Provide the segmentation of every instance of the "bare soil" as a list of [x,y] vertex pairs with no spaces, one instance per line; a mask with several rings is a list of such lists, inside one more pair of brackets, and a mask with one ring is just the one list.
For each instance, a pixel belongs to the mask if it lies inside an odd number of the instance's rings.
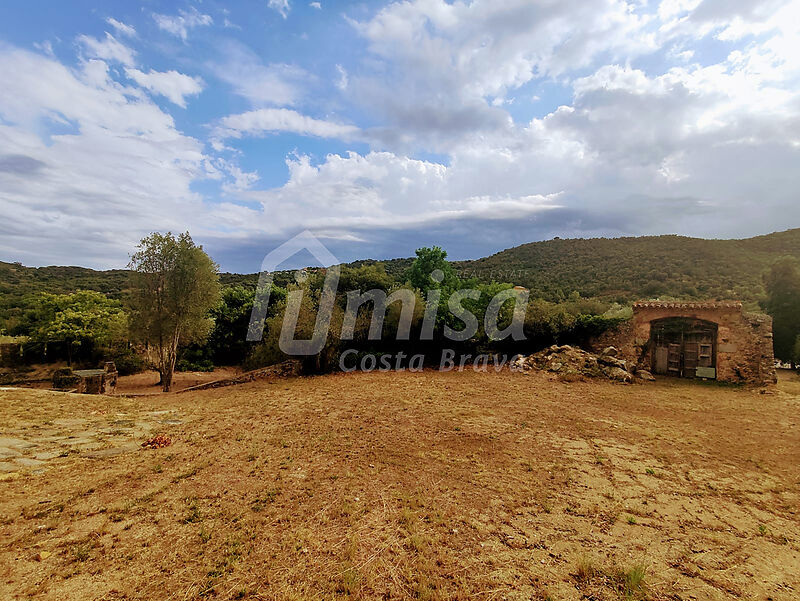
[[[784,601],[800,599],[800,378],[785,372],[773,394],[726,386],[666,380],[646,385],[559,381],[540,373],[424,373],[346,374],[266,381],[200,392],[131,398],[74,395],[35,390],[0,389],[0,516],[0,599],[556,599],[770,599]],[[170,437],[172,446],[143,450],[141,442],[157,434]]]

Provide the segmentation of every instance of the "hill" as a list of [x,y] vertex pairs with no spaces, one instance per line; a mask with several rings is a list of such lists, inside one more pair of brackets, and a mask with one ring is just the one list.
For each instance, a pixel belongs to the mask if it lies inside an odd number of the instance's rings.
[[[785,255],[800,257],[800,228],[742,240],[710,240],[669,235],[665,236],[582,239],[557,239],[520,245],[478,260],[453,262],[461,278],[475,277],[483,281],[507,281],[530,288],[533,296],[557,302],[575,291],[584,297],[597,297],[626,303],[638,298],[671,297],[690,299],[737,298],[754,308],[764,296],[761,276],[774,260]],[[30,268],[17,263],[0,262],[0,330],[19,316],[25,296],[40,292],[66,293],[81,289],[100,291],[117,300],[125,296],[128,277],[127,270],[98,271],[76,266]],[[354,267],[382,262],[391,277],[399,279],[412,262],[410,257],[385,261],[361,260],[346,265]],[[257,274],[222,273],[221,280],[224,285],[240,284],[254,289],[257,280]],[[293,278],[291,271],[276,274],[276,283],[283,284]]]
[[644,237],[581,239],[558,239],[521,245],[478,260],[454,263],[462,277],[474,276],[481,280],[509,281],[527,287],[537,296],[556,301],[576,291],[585,297],[598,297],[625,302],[639,298],[674,297],[689,299],[736,298],[754,307],[765,296],[761,276],[773,261],[786,254],[800,258],[800,228],[742,240],[709,240],[672,235]]

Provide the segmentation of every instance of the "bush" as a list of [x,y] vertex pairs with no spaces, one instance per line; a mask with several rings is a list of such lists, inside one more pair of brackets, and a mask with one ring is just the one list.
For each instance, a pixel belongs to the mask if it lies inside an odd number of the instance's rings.
[[136,374],[146,370],[148,366],[145,360],[132,349],[125,349],[111,353],[111,359],[115,364],[119,375],[124,376]]
[[180,359],[176,365],[176,370],[180,372],[194,371],[195,372],[214,372],[214,365],[212,361],[208,359],[201,359],[195,362],[188,359]]

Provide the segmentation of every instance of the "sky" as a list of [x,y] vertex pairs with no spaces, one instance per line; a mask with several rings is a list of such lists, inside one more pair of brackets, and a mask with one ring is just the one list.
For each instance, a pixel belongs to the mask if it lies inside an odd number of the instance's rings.
[[139,240],[152,231],[190,232],[225,271],[257,272],[265,255],[301,231],[310,230],[341,261],[411,256],[419,246],[442,245],[453,259],[478,258],[523,243],[551,238],[677,234],[713,238],[747,237],[800,226],[800,2],[781,0],[429,0],[351,2],[326,0],[155,1],[8,0],[0,4],[0,259],[32,265],[79,265],[102,269],[124,267]]

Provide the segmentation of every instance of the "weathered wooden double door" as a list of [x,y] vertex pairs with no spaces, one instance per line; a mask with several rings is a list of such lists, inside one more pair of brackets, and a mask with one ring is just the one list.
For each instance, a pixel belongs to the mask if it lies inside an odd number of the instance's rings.
[[658,374],[692,378],[699,377],[716,379],[716,355],[717,325],[707,321],[685,318],[665,318],[651,323],[651,336],[652,370]]

